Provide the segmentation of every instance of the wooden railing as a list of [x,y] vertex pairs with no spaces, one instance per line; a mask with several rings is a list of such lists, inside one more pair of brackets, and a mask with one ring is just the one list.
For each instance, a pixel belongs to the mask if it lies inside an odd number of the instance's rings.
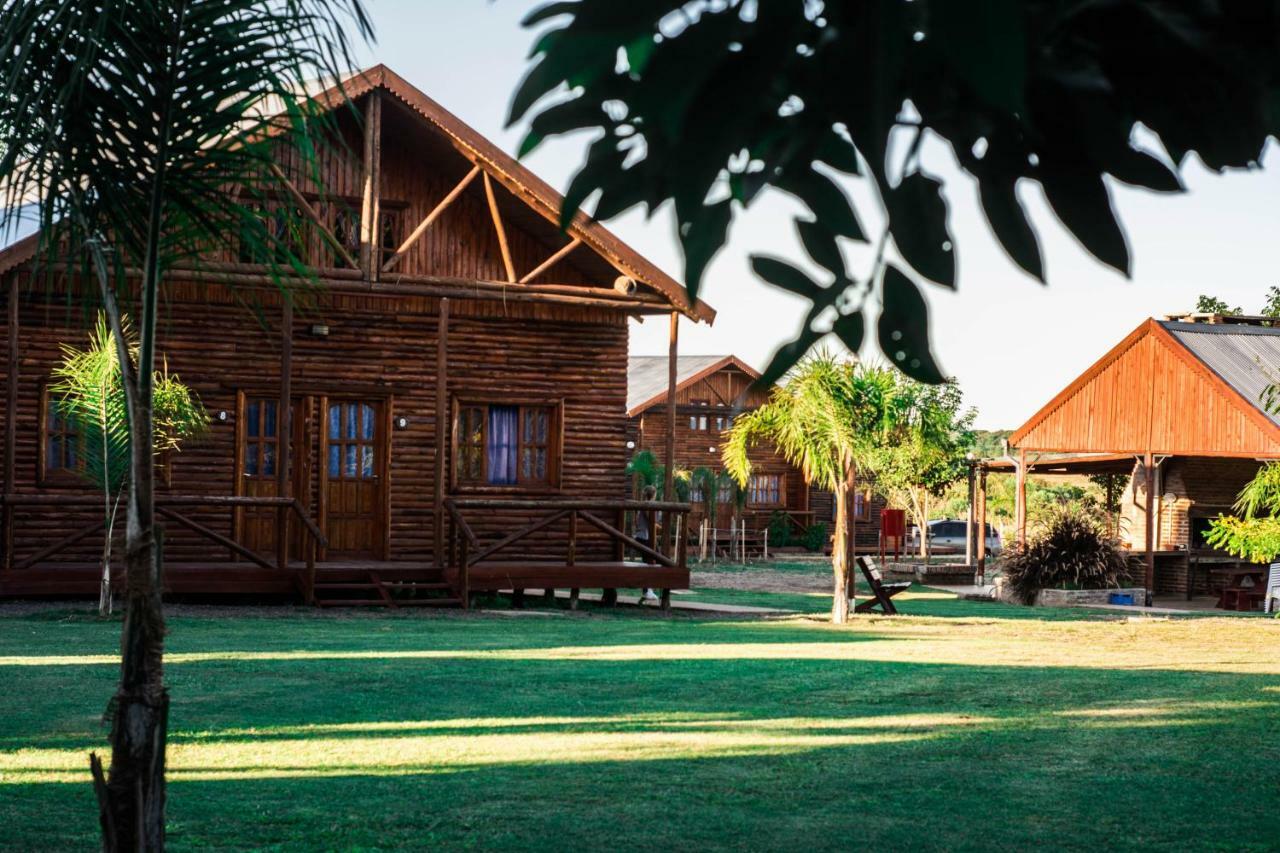
[[[177,510],[191,508],[228,508],[232,513],[241,508],[275,508],[296,518],[306,535],[303,547],[306,571],[302,592],[309,602],[313,596],[314,579],[318,550],[327,546],[327,539],[296,498],[204,495],[156,495],[155,502],[157,516],[181,526],[246,560],[266,569],[288,571],[288,547],[279,549],[276,564],[230,537],[192,519]],[[54,508],[102,510],[103,502],[101,496],[11,493],[0,496],[0,507],[4,510],[6,533],[6,548],[1,565],[6,569],[23,570],[41,563],[84,540],[104,530],[107,521],[102,517],[19,561],[15,561],[11,544],[12,509],[20,507],[50,507]]]
[[[687,568],[687,523],[691,505],[683,503],[627,500],[529,499],[502,499],[451,497],[444,501],[449,520],[447,535],[447,563],[465,607],[469,597],[469,571],[472,566],[492,558],[540,531],[567,519],[567,535],[564,542],[564,564],[572,568],[578,559],[579,527],[582,522],[604,534],[611,545],[613,561],[623,563],[628,547],[656,565],[683,569]],[[467,511],[485,513],[528,512],[536,516],[528,523],[493,543],[483,544],[466,517]],[[647,544],[626,533],[626,513],[647,515],[648,529],[655,533]],[[660,518],[668,525],[664,530],[659,527]],[[537,557],[533,560],[549,560],[555,558]]]

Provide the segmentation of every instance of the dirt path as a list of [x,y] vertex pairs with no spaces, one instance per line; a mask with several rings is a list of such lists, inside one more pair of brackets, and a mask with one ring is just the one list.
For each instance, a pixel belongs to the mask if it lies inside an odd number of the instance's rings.
[[832,587],[830,572],[803,572],[748,568],[743,570],[706,572],[692,571],[691,576],[691,586],[697,588],[729,589],[759,592],[788,593],[829,592]]

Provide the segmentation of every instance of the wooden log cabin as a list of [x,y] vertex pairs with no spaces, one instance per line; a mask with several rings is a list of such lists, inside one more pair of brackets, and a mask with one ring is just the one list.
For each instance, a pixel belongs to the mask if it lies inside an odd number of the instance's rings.
[[1270,318],[1205,315],[1174,316],[1142,323],[1010,436],[1010,458],[983,464],[986,472],[1008,472],[1016,477],[1015,525],[1020,542],[1027,538],[1026,481],[1028,476],[1113,474],[1123,481],[1115,530],[1122,544],[1132,550],[1137,566],[1134,579],[1153,596],[1217,595],[1235,574],[1258,570],[1208,546],[1203,538],[1211,519],[1230,511],[1240,491],[1265,462],[1280,460],[1280,417],[1263,403],[1264,391],[1275,381],[1280,359],[1280,330]]
[[[675,468],[692,471],[702,467],[722,471],[721,446],[724,431],[731,427],[735,416],[765,403],[769,392],[755,385],[761,373],[734,355],[678,355],[674,378],[674,455],[667,453],[669,359],[664,356],[632,356],[628,363],[628,445],[635,452],[650,450],[664,467],[668,458],[675,458]],[[753,472],[745,490],[745,505],[742,514],[749,531],[762,532],[777,513],[787,518],[793,535],[799,536],[816,523],[825,524],[828,534],[833,530],[834,500],[830,492],[807,485],[801,471],[768,445],[758,445],[749,452]],[[856,544],[871,550],[878,544],[879,512],[886,503],[867,485],[856,490],[851,509]],[[713,526],[720,531],[729,531],[736,511],[731,489],[725,487],[718,498]],[[700,492],[690,495],[692,510],[690,530],[697,530],[706,513]]]
[[[711,322],[715,313],[603,227],[580,214],[565,233],[557,226],[561,197],[544,182],[392,71],[379,65],[318,96],[323,104],[342,105],[334,124],[342,139],[323,154],[320,184],[282,146],[277,164],[288,191],[277,203],[297,206],[308,222],[300,243],[318,277],[318,287],[282,293],[251,256],[219,256],[166,274],[158,348],[169,368],[197,393],[212,417],[208,435],[164,459],[157,511],[165,527],[165,583],[169,593],[299,595],[317,603],[466,604],[472,592],[496,589],[688,586],[682,548],[649,548],[625,535],[629,488],[625,472],[628,318],[647,315]],[[96,592],[102,532],[101,499],[78,470],[77,438],[49,398],[50,377],[64,343],[83,346],[94,310],[75,305],[37,267],[36,235],[1,251],[5,397],[0,596],[81,595]],[[689,508],[675,504],[659,507],[675,519]]]

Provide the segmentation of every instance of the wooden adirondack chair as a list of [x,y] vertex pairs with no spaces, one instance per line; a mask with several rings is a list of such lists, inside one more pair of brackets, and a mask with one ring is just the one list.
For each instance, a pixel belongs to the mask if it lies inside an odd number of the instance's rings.
[[[876,564],[875,558],[868,556],[858,556],[854,561],[871,588],[873,597],[855,605],[855,613],[873,612],[878,608],[884,615],[897,615],[898,611],[891,599],[911,586],[911,581],[883,583],[882,575]],[[850,574],[850,585],[855,582],[854,576]]]

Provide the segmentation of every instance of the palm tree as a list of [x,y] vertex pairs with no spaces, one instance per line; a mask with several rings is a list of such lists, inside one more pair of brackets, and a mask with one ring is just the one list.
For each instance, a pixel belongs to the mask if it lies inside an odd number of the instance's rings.
[[[80,473],[103,493],[104,531],[99,611],[104,616],[111,613],[110,562],[115,522],[129,472],[130,434],[118,352],[106,316],[99,314],[85,351],[63,343],[64,361],[52,372],[56,382],[50,388],[59,415],[73,425],[79,439]],[[154,425],[153,452],[157,455],[178,450],[184,441],[201,436],[208,430],[209,418],[197,395],[169,373],[166,364],[154,377]],[[127,317],[121,319],[127,342],[126,350],[135,366],[139,346]]]
[[726,470],[744,487],[752,473],[748,452],[757,443],[770,441],[787,460],[799,468],[808,484],[833,491],[836,501],[835,536],[833,546],[833,572],[834,586],[832,621],[838,624],[848,621],[848,502],[858,476],[871,472],[884,437],[889,433],[894,414],[892,399],[897,385],[891,369],[858,364],[821,351],[801,361],[771,393],[768,403],[737,418],[721,451]]
[[[361,0],[25,0],[0,6],[0,183],[4,188],[0,234],[26,210],[36,210],[49,271],[78,269],[92,275],[117,348],[130,435],[125,563],[127,574],[120,682],[110,711],[112,754],[107,774],[96,756],[90,757],[106,849],[156,850],[164,848],[165,754],[168,696],[163,679],[163,616],[154,506],[153,412],[158,306],[166,270],[178,261],[194,262],[240,238],[278,250],[264,256],[285,259],[271,268],[282,280],[285,267],[303,271],[303,264],[257,215],[246,196],[265,197],[272,174],[268,167],[278,146],[292,142],[316,174],[319,110],[299,95],[318,79],[332,79],[351,68],[348,27],[362,39],[372,34]],[[121,304],[137,300],[137,359],[127,355]]]

